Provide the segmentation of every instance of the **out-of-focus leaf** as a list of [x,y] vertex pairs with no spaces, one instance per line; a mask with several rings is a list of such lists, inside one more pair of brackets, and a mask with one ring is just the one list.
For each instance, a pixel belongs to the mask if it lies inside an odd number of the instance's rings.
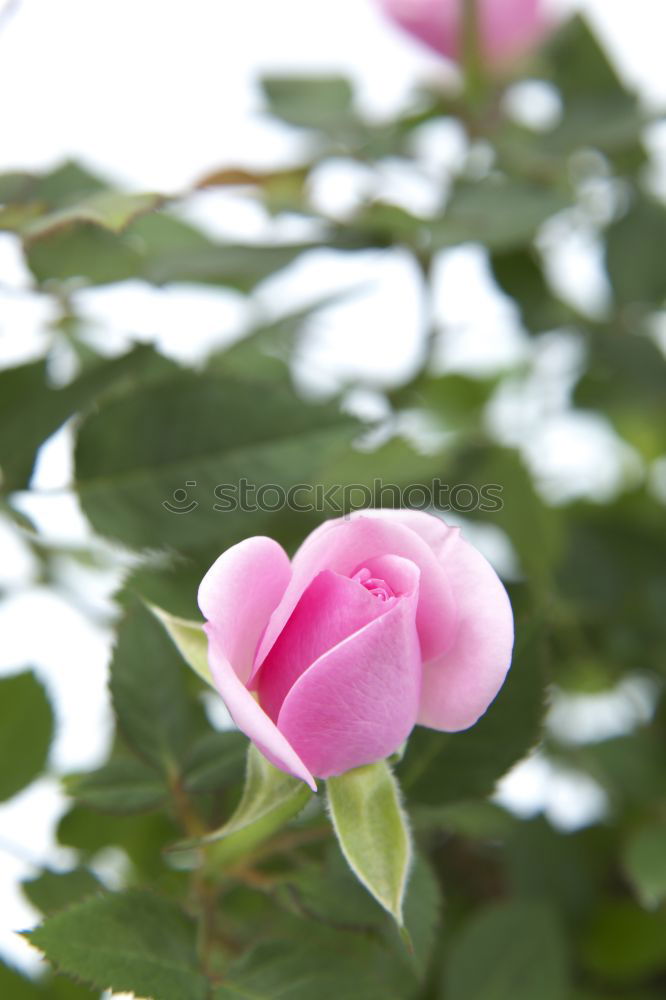
[[441,475],[446,465],[446,458],[439,454],[422,454],[402,438],[395,437],[374,450],[349,449],[344,451],[327,465],[323,479],[326,490],[325,494],[328,504],[327,517],[335,517],[361,507],[394,507],[424,505],[424,490],[428,491],[424,506],[428,506],[433,477]]
[[521,314],[523,323],[530,333],[536,334],[548,331],[563,325],[570,320],[570,312],[565,305],[556,298],[548,286],[541,267],[533,251],[525,248],[511,251],[499,252],[491,255],[491,264],[494,276],[501,289],[513,299]]
[[625,95],[628,100],[633,97],[622,82],[616,69],[584,17],[576,16],[568,21],[558,33],[554,35],[545,49],[544,58],[545,68],[549,69],[553,79],[564,99],[574,105],[585,98],[602,98],[608,95]]
[[[448,482],[474,485],[480,497],[491,499],[474,510],[474,517],[489,521],[507,533],[530,583],[535,588],[548,583],[561,555],[562,545],[562,527],[556,510],[547,507],[537,493],[531,476],[517,451],[493,445],[480,444],[467,447],[463,446],[449,464]],[[535,538],[540,540],[535,546]]]
[[42,976],[39,980],[30,979],[22,975],[19,971],[0,961],[0,995],[7,1000],[87,1000],[92,1000],[98,995],[92,992],[85,986],[63,977]]
[[114,707],[120,726],[130,745],[151,764],[170,777],[179,772],[181,764],[189,748],[194,726],[194,707],[186,693],[184,664],[173,644],[153,615],[139,602],[128,600],[124,616],[121,622],[111,665],[110,684]]
[[666,618],[663,612],[666,600],[666,581],[663,570],[666,558],[666,540],[663,529],[663,508],[648,497],[643,490],[635,490],[608,504],[581,503],[569,508],[567,519],[568,537],[558,575],[558,589],[566,598],[579,625],[584,626],[595,651],[602,651],[606,664],[613,669],[650,669],[663,674],[664,668],[663,648],[666,641]]
[[618,332],[605,329],[588,333],[587,339],[589,356],[588,365],[575,389],[574,398],[577,405],[587,409],[599,410],[610,418],[619,434],[648,458],[655,458],[662,454],[666,446],[666,359],[655,343],[646,336]]
[[41,215],[42,210],[42,206],[37,203],[20,204],[10,204],[0,207],[0,230],[18,233]]
[[77,804],[60,819],[57,830],[58,843],[75,849],[81,853],[82,860],[89,862],[100,852],[109,847],[119,848],[128,856],[133,869],[132,873],[137,880],[148,881],[155,885],[165,872],[162,853],[180,834],[172,820],[163,812],[156,812],[128,815],[102,814]]
[[279,770],[267,761],[251,743],[247,751],[247,763],[245,783],[241,800],[232,817],[220,828],[198,841],[198,845],[210,845],[208,852],[208,863],[211,868],[229,865],[252,851],[298,814],[304,807],[312,794],[304,783]]
[[[257,489],[270,484],[285,492],[293,485],[316,481],[332,452],[345,446],[356,423],[332,405],[310,405],[297,398],[288,386],[239,381],[212,374],[197,375],[184,373],[100,407],[81,427],[76,452],[76,479],[82,505],[97,531],[133,546],[187,550],[208,546],[210,563],[226,547],[251,534],[276,534],[282,520],[289,522],[299,518],[274,491],[266,494],[267,502],[261,510]],[[240,491],[242,481],[251,488],[244,501]]]
[[65,780],[65,789],[69,795],[88,807],[104,812],[123,813],[139,812],[152,809],[164,801],[168,795],[168,789],[163,779],[151,768],[134,758],[114,758],[95,771],[67,776]]
[[536,1000],[566,1000],[569,996],[568,963],[562,931],[552,911],[543,904],[514,901],[494,905],[478,912],[465,926],[452,946],[446,971],[447,1000]]
[[635,195],[626,213],[610,226],[606,235],[606,264],[616,300],[623,305],[639,303],[647,307],[662,307],[666,298],[666,269],[663,265],[663,248],[666,241],[666,208],[663,203],[644,194]]
[[305,326],[320,310],[337,305],[354,295],[354,288],[338,294],[323,297],[301,308],[272,320],[261,321],[251,329],[246,336],[208,358],[208,370],[243,379],[291,382],[289,363],[298,345],[300,336]]
[[598,911],[589,924],[581,941],[582,960],[586,968],[603,981],[610,983],[627,984],[637,983],[666,969],[666,950],[663,945],[666,938],[666,911],[647,912],[638,905],[628,901],[607,900],[600,903]]
[[426,974],[436,941],[437,928],[441,914],[441,894],[436,877],[429,864],[423,857],[415,853],[404,902],[404,915],[405,927],[413,944],[413,951],[407,951],[400,940],[394,923],[384,909],[357,881],[337,847],[332,845],[327,853],[324,865],[314,864],[309,868],[294,873],[287,886],[287,892],[297,911],[307,918],[313,917],[334,927],[360,932],[369,932],[375,929],[381,930],[398,960],[404,961],[421,980]]
[[29,185],[24,189],[22,198],[42,202],[53,208],[62,207],[109,188],[109,183],[105,180],[74,161],[65,161],[50,172],[32,177]]
[[577,747],[568,748],[561,746],[552,749],[553,754],[564,763],[588,773],[607,791],[613,812],[632,806],[639,806],[642,802],[662,799],[666,794],[666,755],[660,733],[651,728],[644,727],[636,730],[632,735],[624,735]]
[[103,887],[95,875],[86,868],[78,868],[63,873],[43,871],[38,877],[22,883],[23,891],[31,903],[45,915],[49,915],[85,898],[103,891]]
[[213,241],[193,226],[168,213],[151,212],[161,201],[157,195],[124,195],[106,191],[94,195],[82,205],[65,206],[46,220],[43,232],[34,224],[33,237],[26,244],[26,261],[37,281],[44,284],[50,281],[90,285],[108,284],[138,277],[158,286],[174,282],[192,282],[217,285],[248,291],[265,278],[287,266],[302,253],[319,244],[311,243],[276,245],[236,245]]
[[538,739],[545,710],[545,678],[543,640],[540,625],[517,623],[518,640],[508,677],[497,698],[479,722],[468,731],[455,734],[447,734],[417,727],[410,738],[405,756],[397,769],[408,802],[436,805],[485,796],[491,792],[496,782],[535,745]]
[[43,687],[30,670],[19,674],[0,678],[0,802],[10,798],[39,776],[45,766],[53,733],[54,720],[50,704]]
[[612,861],[612,845],[604,843],[604,833],[597,829],[589,829],[574,833],[566,833],[553,829],[544,818],[539,818],[516,823],[506,839],[505,860],[508,888],[517,896],[543,902],[547,901],[574,925],[578,926],[594,904],[608,866]]
[[565,194],[550,187],[499,177],[492,177],[477,183],[461,182],[455,187],[441,217],[427,224],[434,251],[468,242],[480,242],[493,251],[513,250],[529,244],[540,226],[549,218],[566,207],[570,200]]
[[97,363],[65,387],[58,389],[48,387],[46,367],[43,361],[34,362],[0,372],[0,464],[2,468],[2,484],[5,491],[27,488],[32,470],[37,448],[73,414],[88,407],[101,394],[111,389],[121,390],[139,384],[145,384],[147,378],[158,372],[168,372],[173,366],[170,362],[156,354],[150,346],[139,346],[122,356]]
[[303,253],[318,246],[312,243],[258,246],[211,243],[195,251],[177,254],[158,253],[153,256],[146,255],[141,267],[141,276],[151,283],[162,285],[172,282],[191,282],[218,285],[248,292],[264,279],[285,268]]
[[44,1000],[44,995],[38,984],[34,981],[25,977],[18,972],[0,961],[0,995],[11,1000]]
[[[497,385],[497,379],[476,377],[455,373],[435,376],[427,375],[391,394],[391,399],[397,407],[424,407],[433,418],[444,432],[469,431],[479,430],[482,425],[485,407]],[[440,459],[440,476],[449,462],[448,456]]]
[[148,892],[131,890],[121,893],[107,894],[75,904],[48,919],[44,924],[26,935],[32,944],[43,951],[56,968],[102,989],[112,989],[117,992],[130,992],[157,1000],[207,1000],[208,982],[200,971],[196,952],[195,927],[177,905]]
[[233,186],[250,187],[259,192],[268,211],[304,210],[305,187],[311,165],[299,166],[282,170],[260,171],[248,170],[244,168],[225,168],[208,173],[197,182],[196,189],[204,189]]
[[624,847],[623,858],[624,867],[642,902],[646,907],[654,908],[666,899],[666,824],[654,824],[638,830],[631,836]]
[[442,214],[433,218],[420,218],[398,206],[377,202],[363,208],[347,229],[341,229],[337,242],[340,246],[386,245],[401,243],[420,251],[426,250],[432,253],[469,242],[479,242],[493,251],[506,251],[518,249],[529,244],[540,226],[549,218],[569,205],[571,198],[556,188],[497,175],[475,182],[461,181],[454,187]]
[[574,16],[552,38],[543,51],[542,64],[545,76],[554,83],[563,99],[563,116],[551,132],[539,136],[539,145],[547,152],[565,155],[578,148],[597,148],[612,158],[616,167],[634,174],[643,164],[646,158],[640,142],[647,118],[636,97],[623,82],[611,60],[584,17]]
[[243,775],[247,750],[247,737],[236,731],[206,732],[193,743],[184,764],[184,780],[186,789],[191,792],[208,792],[215,791],[229,783],[239,781]]
[[353,92],[351,85],[347,79],[337,76],[305,77],[274,76],[262,78],[261,85],[271,113],[293,125],[321,130],[330,135],[348,129],[356,124],[352,106]]
[[141,277],[142,261],[136,246],[115,234],[90,223],[84,223],[68,228],[57,230],[48,238],[35,241],[26,248],[26,261],[35,279],[41,284],[52,282],[67,282],[75,279],[80,283],[94,285],[108,284]]
[[411,837],[406,816],[400,804],[398,784],[387,762],[381,762],[357,768],[327,780],[327,794],[331,818],[340,848],[352,871],[369,892],[394,918],[399,927],[404,927],[403,905],[412,857]]
[[77,203],[48,214],[24,228],[23,235],[29,241],[42,239],[62,229],[82,223],[92,224],[119,234],[137,217],[157,208],[164,198],[156,193],[132,194],[115,191],[104,191],[91,195]]
[[389,954],[371,941],[358,935],[333,931],[315,926],[316,922],[302,922],[285,925],[290,934],[283,939],[263,943],[230,965],[222,985],[214,991],[213,1000],[295,1000],[339,1000],[343,997],[347,1000],[406,1000],[405,981],[395,973],[395,966]]

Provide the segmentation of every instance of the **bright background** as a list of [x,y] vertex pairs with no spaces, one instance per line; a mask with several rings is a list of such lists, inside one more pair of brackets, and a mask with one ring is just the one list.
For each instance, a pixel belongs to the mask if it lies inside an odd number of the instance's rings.
[[[291,134],[262,119],[255,79],[260,71],[345,71],[357,81],[361,105],[379,117],[402,102],[416,81],[450,72],[437,59],[386,25],[371,0],[242,0],[26,0],[8,5],[0,27],[0,169],[45,169],[70,156],[132,188],[179,192],[208,170],[223,164],[265,165],[298,162],[299,145]],[[115,576],[86,576],[64,564],[61,593],[35,585],[30,558],[0,521],[0,584],[12,590],[0,609],[0,672],[34,664],[56,703],[59,728],[51,759],[56,771],[91,767],[103,759],[109,732],[105,687]],[[381,382],[399,374],[418,352],[417,282],[399,254],[389,261],[370,253],[365,260],[343,263],[332,254],[267,285],[261,292],[267,312],[344,285],[364,288],[351,304],[331,311],[314,333],[299,366],[300,377],[311,389],[326,389],[351,372],[361,371]],[[117,350],[120,330],[154,341],[179,357],[195,358],[214,342],[240,335],[247,320],[246,307],[234,293],[178,287],[163,291],[132,284],[84,293],[84,311],[116,328],[99,330]],[[51,833],[64,804],[55,780],[42,779],[0,810],[0,953],[29,968],[37,957],[12,931],[32,924],[37,916],[21,895],[16,882],[44,864],[64,864],[67,852],[54,850]],[[519,356],[523,346],[507,309],[490,290],[478,254],[466,248],[451,253],[439,281],[437,307],[451,331],[442,363],[451,368],[492,366]],[[626,76],[652,106],[666,102],[666,75],[663,71],[664,8],[660,0],[553,0],[554,12],[585,8]],[[555,490],[587,493],[607,489],[632,457],[620,452],[601,428],[566,427],[551,410],[526,443]],[[603,813],[603,794],[534,758],[503,782],[502,799],[527,814],[544,808],[555,823],[573,828]],[[0,364],[15,364],[37,353],[49,302],[32,293],[11,237],[0,237]],[[65,486],[68,478],[67,434],[59,434],[44,451],[35,478],[43,493],[29,509],[51,536],[81,542],[86,532]],[[629,727],[649,711],[650,695],[639,684],[601,699],[554,707],[552,720],[601,736]],[[566,293],[591,311],[603,300],[604,288],[591,243],[583,236],[562,249],[556,270]],[[229,195],[200,195],[193,210],[202,225],[247,239],[266,238],[266,220]],[[343,206],[364,178],[333,169],[320,178],[319,197]],[[385,184],[415,208],[428,202],[428,189],[389,171]],[[460,152],[458,135],[435,135],[430,155],[454,161]],[[553,371],[554,396],[571,360],[561,356],[544,361]],[[652,134],[654,148],[666,148],[663,129]]]

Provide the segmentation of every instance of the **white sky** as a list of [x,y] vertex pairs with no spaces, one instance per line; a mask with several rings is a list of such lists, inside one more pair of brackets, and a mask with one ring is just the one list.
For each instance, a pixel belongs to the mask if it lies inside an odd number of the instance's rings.
[[[179,191],[211,167],[232,163],[265,164],[295,156],[294,146],[280,131],[251,116],[258,104],[254,79],[258,71],[344,71],[358,80],[362,104],[376,115],[390,111],[417,79],[442,72],[439,61],[386,24],[370,0],[242,0],[23,0],[0,34],[0,169],[49,167],[66,156],[77,157],[135,188]],[[60,769],[93,765],[105,751],[108,723],[104,688],[109,639],[61,598],[28,586],[0,608],[0,672],[12,672],[25,663],[34,662],[57,702],[59,724],[53,760]],[[399,370],[418,348],[414,281],[399,258],[381,263],[372,255],[351,265],[328,259],[323,279],[321,260],[291,273],[286,285],[263,294],[268,310],[274,295],[293,299],[308,290],[376,282],[372,295],[359,301],[353,325],[334,320],[309,363],[319,365],[323,385],[329,372],[346,373],[359,350],[385,378]],[[35,915],[15,886],[33,870],[24,858],[57,863],[64,859],[52,854],[51,827],[63,805],[55,783],[46,779],[0,810],[0,952],[27,967],[34,967],[34,954],[11,931],[34,922]],[[86,293],[85,310],[149,337],[159,335],[176,353],[182,349],[182,328],[196,326],[198,338],[213,336],[222,327],[231,334],[242,328],[243,308],[235,296],[188,289],[159,292],[131,284],[127,288]],[[654,105],[666,101],[666,74],[663,70],[664,6],[661,0],[553,0],[553,10],[587,9],[614,52],[624,73]],[[38,328],[50,305],[32,296],[0,294],[0,363],[9,363],[39,348]],[[463,297],[449,297],[450,318],[469,323],[470,304],[486,294],[474,254],[450,258],[444,278],[452,289],[463,287]],[[478,306],[477,335],[484,336],[491,316],[493,329],[508,328],[498,340],[499,361],[520,351],[503,308],[491,302]],[[30,582],[30,562],[0,527],[0,574],[20,584]],[[538,798],[559,818],[571,820],[571,787],[547,780],[540,762]],[[24,286],[26,278],[8,237],[0,241],[0,285]],[[385,318],[403,316],[404,334],[394,352],[386,351]],[[70,524],[71,516],[50,505],[42,513],[51,525]],[[250,214],[234,221],[252,235],[262,224]],[[219,214],[224,203],[202,202],[199,213]],[[448,346],[453,355],[465,348],[452,338]],[[15,844],[17,857],[1,852],[8,842]],[[578,463],[589,466],[587,454]]]

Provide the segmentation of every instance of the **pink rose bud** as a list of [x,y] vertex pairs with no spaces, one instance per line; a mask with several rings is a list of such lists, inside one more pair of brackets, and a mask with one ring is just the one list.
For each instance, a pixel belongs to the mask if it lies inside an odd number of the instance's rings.
[[[542,0],[477,0],[481,52],[490,63],[502,63],[524,54],[539,42],[548,29],[548,21],[542,9]],[[378,0],[388,16],[403,29],[440,54],[455,61],[460,61],[463,55],[462,32],[464,0]]]
[[211,673],[235,723],[274,765],[315,787],[314,777],[325,778],[382,759],[396,751],[417,724],[445,731],[464,730],[476,722],[498,693],[510,664],[513,639],[513,613],[504,587],[486,559],[440,518],[422,512],[370,510],[327,522],[309,535],[291,561],[278,543],[266,537],[252,537],[223,552],[205,576],[199,588],[199,604],[205,618]]

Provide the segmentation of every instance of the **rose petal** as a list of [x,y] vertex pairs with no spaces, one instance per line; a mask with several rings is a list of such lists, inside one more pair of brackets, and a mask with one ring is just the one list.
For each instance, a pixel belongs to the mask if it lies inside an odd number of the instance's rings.
[[[482,48],[487,58],[494,62],[518,55],[539,40],[550,25],[542,8],[542,0],[479,0],[479,17]],[[407,32],[420,40],[434,51],[451,59],[460,59],[462,54],[461,20],[462,0],[379,0],[387,15]]]
[[418,710],[421,673],[421,653],[415,621],[418,596],[418,569],[398,557],[387,557],[406,564],[401,571],[412,576],[409,592],[393,601],[385,613],[323,655],[302,674],[286,696],[278,718],[278,727],[313,773],[323,778],[342,773],[346,770],[382,759],[396,750],[412,730]]
[[205,626],[209,641],[209,660],[216,687],[224,701],[236,726],[248,736],[261,752],[274,766],[306,782],[313,790],[317,790],[312,774],[288,740],[276,727],[241,681],[224,653],[225,645],[214,626],[209,624]]
[[317,575],[304,592],[289,619],[263,663],[256,680],[261,705],[275,722],[285,697],[298,678],[318,658],[346,638],[387,611],[386,604],[372,594],[356,580],[325,570]]
[[241,681],[246,681],[250,674],[257,646],[272,613],[283,596],[291,575],[289,559],[280,545],[271,538],[255,536],[241,542],[224,552],[207,572],[199,587],[198,602],[204,617],[214,625],[223,656],[230,662]]
[[356,512],[349,515],[352,520],[361,516],[370,516],[383,519],[394,524],[399,524],[412,530],[429,546],[438,558],[442,557],[445,547],[456,539],[461,531],[458,527],[450,526],[439,516],[422,511],[385,508],[386,509],[371,509],[361,512]]
[[451,583],[458,610],[458,628],[454,643],[448,652],[423,666],[423,683],[418,721],[422,725],[445,731],[458,731],[472,726],[486,710],[501,688],[510,664],[513,642],[513,615],[506,590],[495,572],[482,554],[461,537],[445,551],[444,566]]
[[260,645],[255,663],[255,673],[272,647],[304,591],[316,575],[325,568],[349,577],[370,560],[382,555],[393,554],[411,561],[418,566],[421,574],[417,614],[417,627],[424,659],[431,659],[449,648],[455,634],[455,606],[446,573],[429,545],[411,528],[388,519],[363,512],[352,519],[339,519],[323,526],[308,537],[292,560],[292,578],[279,605],[272,616]]

